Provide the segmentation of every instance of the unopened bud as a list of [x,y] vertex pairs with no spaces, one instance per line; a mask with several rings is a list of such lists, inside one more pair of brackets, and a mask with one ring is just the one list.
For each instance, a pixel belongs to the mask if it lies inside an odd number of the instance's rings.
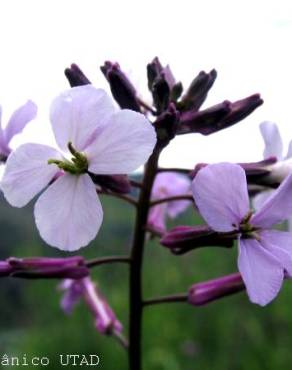
[[42,277],[49,278],[62,278],[79,279],[89,275],[89,271],[85,264],[83,257],[79,256],[73,256],[75,257],[63,258],[53,258],[39,257],[22,259],[18,258],[10,257],[7,261],[12,268],[11,274],[15,277],[32,278],[38,278]]
[[168,248],[175,254],[183,254],[188,252],[188,251],[202,247],[206,247],[210,246],[232,248],[234,240],[238,237],[236,232],[226,233],[219,233],[214,231],[207,226],[179,226],[172,229],[165,233],[160,241],[162,245]]
[[189,111],[182,114],[178,134],[195,133],[200,133],[204,135],[208,135],[229,127],[235,124],[243,119],[253,112],[256,108],[260,106],[263,102],[259,94],[254,94],[254,95],[232,103],[228,101],[224,101],[223,103],[216,105],[203,111],[198,112],[194,110]]
[[6,261],[0,261],[0,274],[1,278],[3,276],[9,276],[13,271],[13,267]]
[[130,109],[139,112],[141,111],[139,103],[137,98],[136,91],[134,87],[128,78],[125,74],[121,69],[118,63],[113,63],[106,61],[104,65],[100,67],[101,70],[104,75],[109,83],[112,94],[115,99],[119,105],[123,109]]
[[175,136],[177,129],[179,121],[179,113],[176,109],[174,104],[172,103],[171,103],[166,111],[161,114],[153,124],[156,130],[157,134],[158,143],[160,143],[162,147],[168,144],[170,140],[172,140]]
[[224,297],[244,290],[245,288],[241,275],[239,273],[235,273],[226,276],[200,283],[195,284],[190,288],[188,298],[188,302],[193,305],[198,306],[206,304],[213,301]]
[[180,110],[184,111],[191,110],[198,110],[205,100],[207,96],[208,92],[211,88],[217,76],[217,72],[213,69],[208,73],[201,71],[198,75],[192,82],[187,91],[180,102],[179,101],[179,106]]
[[70,68],[66,68],[64,72],[69,82],[71,87],[81,86],[84,85],[91,84],[91,82],[89,80],[78,66],[79,65],[73,64],[71,64]]

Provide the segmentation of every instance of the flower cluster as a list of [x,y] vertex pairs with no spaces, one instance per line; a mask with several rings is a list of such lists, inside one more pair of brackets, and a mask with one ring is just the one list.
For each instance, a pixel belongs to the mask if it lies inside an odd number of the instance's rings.
[[[201,71],[193,80],[187,89],[176,79],[168,65],[164,67],[157,57],[147,65],[148,87],[152,97],[152,103],[144,101],[118,63],[106,61],[100,70],[108,81],[114,101],[105,91],[94,87],[79,67],[74,64],[64,72],[71,86],[52,101],[49,118],[58,148],[36,143],[26,143],[13,150],[9,147],[13,136],[21,132],[27,123],[36,117],[37,106],[30,101],[14,112],[5,129],[0,126],[0,159],[6,165],[0,186],[7,201],[14,207],[24,207],[37,196],[34,211],[36,225],[42,239],[49,245],[67,252],[77,251],[95,239],[103,221],[103,211],[99,197],[104,194],[124,200],[136,208],[136,217],[134,235],[130,254],[125,256],[112,256],[86,261],[80,256],[64,258],[8,258],[0,263],[0,276],[31,278],[57,278],[63,281],[58,287],[64,292],[61,304],[64,311],[70,313],[77,302],[83,300],[94,316],[95,326],[100,333],[115,335],[127,348],[127,342],[122,334],[122,325],[90,276],[90,269],[105,263],[128,263],[130,271],[129,288],[130,293],[129,334],[130,368],[140,370],[142,312],[145,305],[164,302],[182,301],[195,305],[201,305],[246,289],[250,301],[263,306],[272,301],[280,290],[284,279],[292,277],[292,233],[272,228],[292,216],[292,198],[291,143],[286,158],[282,155],[283,145],[276,125],[266,121],[260,126],[265,143],[264,159],[254,163],[232,163],[196,164],[190,169],[159,167],[159,156],[164,149],[177,135],[192,134],[210,135],[240,122],[264,102],[258,93],[234,102],[226,100],[208,108],[200,109],[217,77],[217,73],[214,69],[208,73]],[[187,253],[202,247],[219,247],[232,248],[236,242],[239,250],[237,265],[240,272],[193,284],[186,293],[175,296],[143,299],[142,269],[146,234],[160,239],[160,243],[176,255]],[[168,218],[177,219],[186,209],[207,223],[197,225],[178,225],[168,229]],[[134,171],[145,164],[143,175],[131,176]],[[251,197],[256,210],[250,208]]]

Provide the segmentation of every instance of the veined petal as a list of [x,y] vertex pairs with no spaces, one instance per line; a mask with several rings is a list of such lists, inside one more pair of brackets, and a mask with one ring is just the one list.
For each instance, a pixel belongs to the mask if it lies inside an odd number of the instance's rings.
[[192,187],[195,202],[201,214],[210,227],[215,231],[224,232],[228,232],[238,228],[239,224],[249,211],[249,204],[245,172],[239,165],[228,163],[218,163],[209,165],[201,169],[193,180]]
[[35,103],[30,100],[28,100],[25,104],[16,110],[15,110],[7,124],[4,131],[7,145],[14,136],[22,131],[27,124],[29,122],[35,118],[37,114],[37,107]]
[[19,207],[23,207],[47,185],[59,171],[58,167],[53,164],[48,165],[48,159],[61,159],[62,157],[56,150],[48,146],[39,144],[24,144],[11,153],[7,161],[4,174],[0,186],[6,199],[12,206]]
[[50,110],[50,117],[52,126],[57,143],[62,150],[67,151],[68,142],[72,142],[75,149],[82,151],[93,141],[97,133],[103,127],[108,116],[114,112],[115,108],[112,101],[104,90],[95,88],[91,85],[85,85],[72,88],[64,92],[53,101]]
[[268,250],[276,259],[278,259],[282,266],[288,273],[291,277],[292,273],[292,232],[287,232],[275,230],[265,230],[260,233],[261,241],[262,246]]
[[130,110],[125,109],[117,112],[110,117],[104,128],[94,141],[85,151],[89,161],[89,171],[96,174],[126,174],[133,171],[146,162],[152,152],[156,142],[156,134],[154,129],[144,115]]
[[95,237],[101,225],[103,217],[103,211],[93,183],[88,174],[77,176],[66,174],[59,178],[41,195],[36,203],[34,212],[36,224],[42,238],[50,245],[65,251],[74,251],[89,244]]
[[263,155],[264,155],[264,159],[272,156],[276,156],[278,160],[282,160],[283,158],[283,144],[281,136],[279,132],[278,127],[275,123],[266,121],[260,124],[260,130],[263,137],[265,143],[265,147]]
[[272,195],[268,198],[260,209],[255,213],[251,219],[251,223],[255,226],[263,228],[269,228],[275,224],[279,223],[292,216],[292,174],[290,174],[282,183],[277,190],[274,191]]
[[262,306],[266,305],[274,299],[280,291],[284,277],[284,270],[277,258],[276,258],[255,239],[243,239],[241,238],[239,242],[239,248],[238,267],[246,287],[248,295],[251,301]]

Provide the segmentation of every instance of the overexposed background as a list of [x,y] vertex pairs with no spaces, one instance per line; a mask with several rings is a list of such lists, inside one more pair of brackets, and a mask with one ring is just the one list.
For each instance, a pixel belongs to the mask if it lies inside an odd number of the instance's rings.
[[146,87],[146,64],[158,55],[163,64],[169,63],[177,79],[182,81],[185,87],[202,70],[218,69],[218,77],[203,107],[221,102],[226,99],[233,101],[257,92],[261,93],[265,103],[248,118],[229,129],[207,137],[192,135],[181,137],[171,144],[162,157],[162,165],[192,167],[196,162],[235,161],[261,160],[263,145],[258,127],[262,120],[271,120],[278,123],[286,145],[292,137],[292,52],[292,3],[287,0],[270,1],[266,0],[214,1],[207,0],[195,1],[182,0],[178,1],[138,0],[111,1],[87,0],[41,0],[1,0],[0,5],[0,102],[3,108],[3,121],[7,120],[11,111],[30,98],[39,105],[39,117],[26,128],[23,136],[14,140],[14,146],[27,141],[51,143],[53,139],[49,124],[48,113],[50,100],[69,86],[62,71],[73,62],[77,63],[96,87],[108,87],[99,67],[105,60],[118,61],[147,101],[151,99]]

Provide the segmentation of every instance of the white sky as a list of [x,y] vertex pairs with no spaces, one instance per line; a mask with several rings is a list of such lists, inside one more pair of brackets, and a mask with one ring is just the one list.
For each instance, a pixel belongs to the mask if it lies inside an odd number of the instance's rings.
[[203,1],[159,1],[147,0],[143,1],[55,0],[0,0],[0,102],[3,108],[4,122],[13,110],[30,98],[39,105],[38,119],[25,129],[24,135],[15,140],[14,146],[27,141],[51,143],[53,139],[48,120],[48,109],[51,99],[69,86],[62,71],[73,62],[77,63],[97,87],[107,86],[99,67],[105,60],[118,61],[123,69],[130,74],[132,80],[141,90],[146,99],[150,99],[146,86],[146,63],[157,55],[165,65],[169,63],[177,79],[183,81],[185,88],[201,69],[207,71],[215,67],[218,72],[217,80],[204,107],[226,100],[237,100],[256,92],[260,92],[265,101],[264,105],[242,122],[227,130],[208,137],[197,135],[187,135],[176,140],[165,153],[161,165],[193,167],[196,162],[213,162],[222,160],[237,161],[261,160],[263,147],[258,127],[262,120],[271,120],[278,123],[286,145],[292,137],[292,41],[292,2],[283,0]]

